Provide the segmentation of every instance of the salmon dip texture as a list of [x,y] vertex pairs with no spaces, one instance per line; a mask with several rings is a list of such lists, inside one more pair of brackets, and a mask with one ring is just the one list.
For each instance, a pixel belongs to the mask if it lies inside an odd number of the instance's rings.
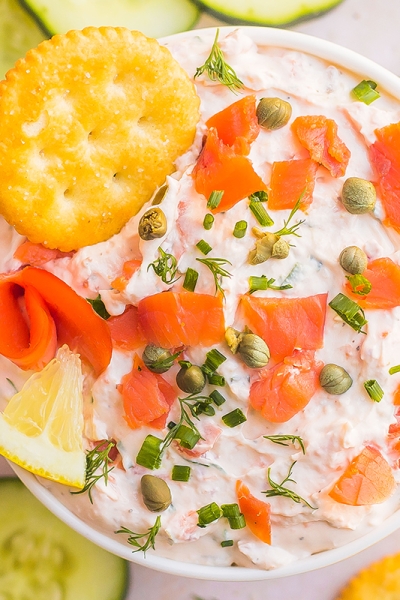
[[[192,147],[176,161],[176,170],[151,200],[115,235],[106,241],[52,256],[38,265],[16,252],[26,240],[2,219],[0,268],[4,274],[30,264],[60,278],[81,297],[95,301],[112,334],[111,364],[96,377],[87,375],[84,386],[84,449],[108,455],[106,477],[101,462],[96,483],[83,493],[44,479],[39,480],[67,507],[86,522],[136,550],[200,565],[275,569],[311,555],[343,545],[373,530],[399,508],[400,427],[396,420],[400,399],[399,346],[400,332],[400,104],[374,82],[304,52],[258,45],[241,29],[220,33],[217,46],[230,70],[225,83],[211,79],[205,66],[215,40],[213,30],[164,44],[193,81],[201,101],[201,115]],[[31,373],[0,356],[0,405],[3,410],[11,394],[10,381],[19,389]]]

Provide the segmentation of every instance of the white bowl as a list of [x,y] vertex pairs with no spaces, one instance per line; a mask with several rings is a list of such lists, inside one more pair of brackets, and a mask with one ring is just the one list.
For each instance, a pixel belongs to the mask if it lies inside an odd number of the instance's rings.
[[[70,511],[41,484],[40,480],[25,470],[10,463],[17,475],[34,495],[61,520],[88,539],[112,553],[131,561],[153,569],[171,574],[195,578],[220,581],[251,581],[273,579],[299,574],[321,568],[350,557],[382,539],[400,527],[400,509],[382,523],[367,534],[343,546],[316,554],[275,570],[267,571],[259,569],[203,566],[168,559],[149,553],[145,556],[133,552],[126,545],[88,525]],[[306,52],[359,75],[361,79],[368,78],[379,82],[379,89],[385,91],[400,100],[400,79],[389,71],[370,60],[350,50],[332,43],[300,33],[284,30],[260,27],[243,27],[244,32],[252,38],[256,43]],[[171,40],[193,38],[201,32],[216,30],[215,29],[197,30],[177,34],[168,38],[161,38],[161,44]],[[238,27],[222,27],[221,31],[226,34]]]

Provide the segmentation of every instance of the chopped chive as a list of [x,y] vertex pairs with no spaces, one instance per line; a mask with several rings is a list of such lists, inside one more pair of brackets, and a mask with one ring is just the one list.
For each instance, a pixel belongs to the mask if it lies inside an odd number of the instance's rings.
[[230,547],[234,545],[234,541],[232,540],[225,540],[221,542],[221,547]]
[[255,192],[249,196],[249,198],[251,201],[260,202],[267,202],[268,200],[268,195],[266,191],[261,190],[256,192]]
[[379,98],[380,98],[380,94],[376,89],[377,85],[375,81],[369,80],[362,80],[352,91],[353,95],[360,101],[368,105]]
[[206,360],[203,366],[203,368],[212,372],[216,371],[220,365],[224,363],[227,359],[223,354],[216,349],[212,349],[211,351],[207,352],[206,356]]
[[91,305],[93,309],[99,316],[105,320],[107,320],[111,317],[107,310],[101,298],[101,294],[97,294],[99,295],[94,299],[86,299],[89,304],[91,304]]
[[396,365],[398,366],[391,367],[389,370],[389,374],[392,375],[396,373],[400,372],[400,365]]
[[361,296],[366,295],[371,291],[372,285],[370,281],[361,274],[356,274],[352,275],[346,276],[352,288],[352,292]]
[[245,236],[247,229],[248,225],[246,221],[244,220],[243,220],[236,222],[233,233],[234,237],[238,238],[242,238]]
[[136,457],[136,462],[137,464],[152,470],[157,469],[161,466],[161,448],[162,440],[152,435],[147,435]]
[[369,322],[365,318],[365,314],[362,308],[355,302],[340,292],[328,305],[342,318],[342,320],[352,327],[356,332],[365,333],[361,328]]
[[224,377],[223,376],[216,373],[210,373],[212,374],[207,374],[207,377],[209,384],[214,385],[221,387],[225,386],[226,381]]
[[222,512],[219,506],[214,502],[201,508],[197,510],[198,516],[198,521],[197,525],[200,527],[204,527],[209,524],[217,520],[222,516]]
[[200,240],[196,245],[197,248],[205,255],[209,254],[210,251],[211,253],[212,247],[204,240]]
[[246,521],[244,515],[240,511],[238,504],[227,504],[221,505],[221,509],[224,517],[228,519],[231,529],[240,529],[246,527]]
[[183,288],[187,290],[187,291],[194,292],[195,288],[196,287],[199,274],[197,271],[191,268],[188,268],[186,272],[185,277],[183,284]]
[[214,190],[210,195],[207,204],[207,208],[209,208],[212,210],[218,207],[222,199],[224,192],[225,191],[220,191]]
[[275,223],[274,222],[267,212],[263,204],[259,201],[250,201],[249,207],[255,217],[260,225],[264,227],[271,226]]
[[364,387],[371,399],[376,402],[380,402],[382,400],[384,393],[381,387],[377,381],[373,379],[372,380],[368,380],[364,383]]
[[171,476],[172,480],[176,481],[187,482],[189,481],[191,472],[191,467],[187,466],[178,465],[174,465],[172,470],[172,474]]
[[210,393],[210,397],[217,406],[221,406],[226,400],[219,391],[215,390],[214,391]]
[[180,366],[185,368],[188,369],[192,366],[192,363],[189,361],[185,360],[182,360],[178,361],[178,363]]
[[249,276],[249,295],[257,291],[265,290],[269,289],[278,290],[283,290],[290,289],[294,287],[289,284],[285,284],[280,286],[274,286],[275,279],[273,278],[268,279],[264,274],[260,276]]
[[212,228],[214,221],[214,217],[211,213],[207,213],[204,218],[203,223],[203,225],[204,229],[209,230]]
[[207,416],[214,416],[215,414],[215,410],[209,403],[205,402],[197,402],[193,407],[192,413],[193,413],[198,416],[198,415],[203,414]]
[[223,416],[222,419],[226,426],[230,427],[231,428],[235,427],[239,425],[247,420],[246,416],[243,413],[240,408],[237,408]]
[[174,436],[174,439],[178,439],[180,444],[184,448],[189,449],[193,449],[199,440],[201,436],[197,432],[190,428],[184,425],[180,425],[177,430]]

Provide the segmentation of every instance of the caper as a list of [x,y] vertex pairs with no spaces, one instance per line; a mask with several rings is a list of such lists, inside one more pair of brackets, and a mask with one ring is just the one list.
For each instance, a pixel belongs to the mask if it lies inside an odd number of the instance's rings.
[[273,250],[274,244],[280,239],[274,234],[269,232],[265,232],[263,236],[256,241],[256,248],[250,251],[248,259],[250,264],[255,265],[262,263],[271,258]]
[[321,371],[319,378],[321,387],[330,394],[340,395],[346,392],[352,386],[352,379],[345,369],[335,364],[326,364]]
[[168,185],[165,183],[158,189],[153,198],[152,203],[153,206],[161,204],[165,196],[168,191]]
[[161,478],[151,475],[144,475],[141,479],[141,490],[144,503],[149,510],[153,512],[161,512],[166,510],[170,506],[172,499],[170,490],[166,482]]
[[342,202],[347,211],[353,214],[362,214],[370,212],[374,210],[376,201],[376,191],[374,185],[369,181],[356,177],[350,177],[344,182],[342,190]]
[[146,211],[142,216],[139,222],[138,231],[140,237],[146,241],[162,237],[165,235],[167,228],[167,221],[165,215],[161,209],[157,207],[153,207]]
[[163,373],[169,370],[173,363],[172,355],[169,350],[152,344],[148,344],[145,348],[142,355],[143,361],[147,368],[151,371],[155,373]]
[[292,114],[292,107],[288,102],[276,97],[271,98],[262,98],[257,107],[256,112],[259,124],[266,129],[273,130],[281,128],[287,124]]
[[231,327],[228,327],[225,332],[225,339],[228,346],[232,353],[232,354],[236,354],[237,351],[244,334],[237,330]]
[[356,246],[349,246],[342,250],[339,259],[340,264],[343,269],[351,274],[361,274],[367,267],[367,256],[363,250]]
[[272,249],[271,258],[283,259],[285,258],[289,255],[290,247],[289,243],[285,240],[281,238],[279,238],[273,245]]
[[238,352],[241,358],[246,365],[251,368],[262,368],[268,364],[270,356],[269,348],[262,338],[252,333],[247,333],[243,335],[238,347]]
[[201,368],[195,365],[188,366],[182,366],[176,377],[176,382],[179,388],[183,391],[190,394],[196,394],[200,393],[203,389],[205,385],[206,381],[204,374]]

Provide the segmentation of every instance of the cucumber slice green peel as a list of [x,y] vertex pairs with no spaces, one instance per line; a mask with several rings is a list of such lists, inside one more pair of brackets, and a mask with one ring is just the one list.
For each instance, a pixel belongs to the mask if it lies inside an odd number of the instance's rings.
[[262,25],[278,27],[287,26],[319,16],[341,3],[344,0],[194,0],[199,7],[216,17],[232,24],[245,24]]
[[12,600],[110,600],[121,600],[125,598],[128,585],[128,562],[109,553],[85,539],[60,521],[41,504],[17,478],[2,478],[0,482],[0,596]]
[[40,26],[50,35],[58,33],[64,33],[71,29],[81,29],[87,26],[122,26],[134,30],[138,30],[150,37],[161,37],[184,31],[193,27],[199,16],[199,8],[189,0],[87,0],[80,2],[73,0],[19,0],[21,5],[31,14]]

